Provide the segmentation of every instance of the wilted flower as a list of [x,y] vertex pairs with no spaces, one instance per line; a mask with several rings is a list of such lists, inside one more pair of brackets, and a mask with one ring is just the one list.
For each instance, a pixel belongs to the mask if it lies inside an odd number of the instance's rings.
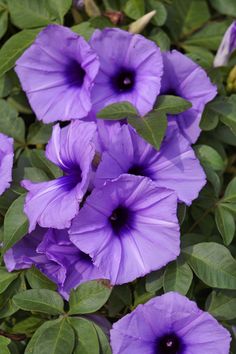
[[37,227],[35,231],[27,235],[11,249],[6,252],[4,259],[8,271],[31,268],[32,264],[42,271],[46,276],[57,284],[59,292],[67,299],[68,299],[71,289],[75,288],[82,283],[90,280],[102,278],[101,272],[94,266],[90,257],[86,254],[82,252],[70,242],[67,230],[59,230],[51,229],[47,230],[39,227]]
[[[191,204],[192,200],[196,198],[199,192],[206,182],[205,174],[200,164],[188,142],[179,131],[175,123],[169,126],[168,131],[159,151],[154,148],[144,140],[128,125],[123,125],[120,129],[119,133],[117,133],[115,142],[111,142],[109,148],[103,154],[95,176],[95,186],[102,186],[108,180],[116,178],[125,173],[148,177],[154,181],[157,186],[171,189],[176,192],[179,200],[187,204]],[[114,131],[115,127],[111,127]]]
[[13,159],[14,155],[13,144],[14,143],[13,139],[1,133],[0,134],[0,196],[10,185],[11,180],[12,182],[12,175]]
[[179,227],[176,215],[177,199],[175,192],[162,188],[158,188],[149,178],[127,175],[123,175],[117,179],[107,183],[100,189],[95,189],[87,199],[83,207],[73,221],[69,232],[71,241],[82,251],[89,254],[95,264],[112,284],[120,284],[128,282],[162,267],[177,257],[180,251]]
[[111,28],[113,29],[96,30],[92,36],[90,43],[91,46],[98,55],[100,60],[100,70],[95,80],[95,84],[92,91],[92,97],[93,109],[97,112],[105,106],[115,102],[128,101],[134,105],[142,116],[152,109],[153,105],[160,90],[160,83],[163,69],[163,65],[160,50],[154,43],[146,39],[140,35],[135,35],[119,29]]
[[175,50],[163,53],[164,72],[161,83],[161,94],[166,94],[179,96],[191,102],[192,106],[190,109],[178,115],[179,116],[170,118],[176,120],[183,135],[192,143],[195,143],[201,131],[199,125],[205,105],[215,97],[217,93],[216,87],[212,84],[205,71],[199,66],[186,56]]
[[158,297],[152,299],[143,305],[139,305],[131,314],[127,315],[113,325],[111,332],[111,343],[114,354],[129,354],[133,353],[140,354],[199,354],[201,353],[208,354],[229,354],[230,336],[228,331],[224,328],[209,314],[199,309],[195,303],[191,301],[186,297],[174,292],[170,292]]
[[29,192],[26,197],[24,210],[30,222],[29,232],[33,231],[37,223],[42,227],[62,229],[69,227],[72,220],[78,212],[80,203],[87,189],[89,183],[91,168],[91,163],[94,157],[95,149],[92,141],[96,128],[96,124],[80,121],[72,121],[69,125],[61,129],[58,124],[54,126],[52,136],[46,148],[46,157],[61,168],[65,175],[50,181],[35,183],[25,179],[22,184]]
[[217,67],[227,65],[229,58],[232,53],[236,48],[236,21],[234,21],[229,27],[225,33],[217,52],[214,61],[214,66]]
[[49,25],[38,35],[35,41],[24,53],[17,61],[15,69],[20,79],[21,84],[38,119],[46,123],[53,122],[59,120],[67,120],[85,117],[91,108],[91,102],[90,95],[94,79],[98,72],[99,64],[97,56],[84,39],[65,27],[57,25]]

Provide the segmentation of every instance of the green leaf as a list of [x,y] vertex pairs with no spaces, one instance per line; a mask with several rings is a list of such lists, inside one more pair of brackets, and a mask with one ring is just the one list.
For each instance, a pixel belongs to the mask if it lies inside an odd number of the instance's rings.
[[9,273],[4,267],[0,267],[0,294],[4,292],[11,283],[18,277],[19,273]]
[[[219,46],[223,36],[228,27],[230,23],[229,21],[224,21],[222,22],[211,22],[209,23],[199,31],[194,34],[186,40],[184,44],[187,45],[192,45],[206,48],[212,50],[217,50]],[[199,12],[200,16],[201,12]]]
[[12,87],[12,81],[10,76],[9,73],[0,77],[0,98],[6,97],[11,93]]
[[23,211],[24,203],[25,199],[25,195],[22,195],[14,201],[8,210],[5,216],[4,223],[4,230],[3,247],[2,249],[3,253],[7,251],[10,248],[17,242],[22,239],[22,237],[26,235],[28,230],[28,220],[26,216]]
[[162,269],[157,271],[152,272],[146,276],[146,282],[145,286],[147,291],[153,293],[159,290],[163,287],[163,278],[164,270]]
[[30,106],[27,98],[25,93],[22,91],[18,92],[13,92],[11,96],[9,98],[8,96],[7,102],[12,106],[18,111],[18,113],[28,114],[33,114],[33,112]]
[[20,308],[26,311],[33,311],[40,312],[53,315],[58,315],[63,313],[64,303],[61,297],[58,293],[51,290],[45,289],[30,289],[32,290],[27,290],[16,295],[13,298],[14,303]]
[[121,102],[112,104],[107,106],[100,111],[97,115],[97,118],[100,118],[108,120],[121,120],[131,116],[136,117],[138,116],[138,113],[133,105],[128,102],[124,101],[126,102]]
[[149,38],[149,39],[153,41],[160,47],[161,51],[166,51],[170,50],[170,46],[171,44],[170,39],[166,33],[160,29],[158,29],[158,32],[154,33],[153,32]]
[[41,27],[45,26],[49,24],[55,20],[55,16],[49,11],[48,4],[52,0],[22,0],[20,1],[16,0],[8,0],[8,5],[10,13],[12,23],[21,29],[27,29]]
[[234,291],[213,291],[211,294],[208,304],[207,309],[207,311],[219,320],[232,320],[236,318],[236,292]]
[[31,145],[42,144],[46,144],[48,141],[51,135],[52,131],[52,126],[53,125],[49,124],[46,125],[40,122],[36,122],[30,125],[28,134],[27,139],[27,144],[33,144]]
[[10,316],[14,313],[19,309],[18,306],[15,305],[12,300],[12,297],[16,294],[21,290],[22,283],[20,277],[18,277],[12,282],[2,294],[0,294],[0,319],[5,318]]
[[191,285],[193,277],[193,274],[191,269],[187,263],[181,262],[177,260],[177,261],[170,263],[166,268],[164,275],[163,283],[164,291],[166,292],[173,291],[178,292],[184,295],[186,295]]
[[165,7],[160,1],[154,0],[148,0],[146,1],[145,1],[148,11],[156,10],[156,15],[152,18],[151,22],[156,26],[163,26],[166,21],[167,17],[167,11]]
[[75,342],[75,337],[74,332],[72,328],[68,323],[67,319],[58,320],[50,321],[46,322],[36,331],[28,344],[24,354],[72,354]]
[[199,28],[209,20],[210,16],[208,6],[206,0],[173,0],[172,4],[168,8],[168,18],[166,24],[174,39],[176,40],[182,37],[186,36]]
[[62,172],[61,169],[46,158],[45,153],[44,151],[36,149],[32,149],[34,150],[28,150],[27,152],[29,155],[30,160],[33,166],[38,168],[44,171],[49,177],[53,179],[62,176]]
[[25,141],[25,125],[23,119],[18,116],[18,112],[10,105],[5,101],[7,100],[0,99],[0,132],[12,137],[18,142],[20,143],[24,143]]
[[143,138],[155,148],[158,150],[160,148],[162,140],[163,140],[167,127],[167,118],[165,114],[154,111],[150,112],[147,116],[143,117],[128,117],[128,123],[133,126],[139,135]]
[[128,285],[125,284],[120,286],[115,286],[112,291],[111,295],[106,306],[108,308],[109,316],[112,317],[116,316],[124,307],[129,306],[131,305],[132,301],[132,296],[130,288]]
[[234,16],[235,18],[236,14],[236,4],[235,0],[210,0],[210,3],[212,7],[220,13],[226,15],[230,16],[230,17]]
[[0,77],[4,74],[14,66],[16,61],[27,48],[32,44],[35,39],[35,38],[40,31],[42,29],[36,29],[32,30],[24,30],[15,34],[6,42],[4,44],[0,50]]
[[31,335],[46,321],[42,318],[37,317],[33,316],[30,316],[18,322],[13,326],[12,331],[14,333],[24,333],[28,336],[29,335]]
[[136,20],[143,16],[145,13],[145,9],[144,0],[127,0],[123,9],[123,10],[127,16],[131,18]]
[[203,242],[195,245],[184,249],[183,252],[186,258],[186,260],[193,270],[196,275],[206,284],[211,287],[214,287],[222,289],[236,289],[236,262],[227,248],[217,243],[211,242]]
[[196,145],[195,148],[196,153],[202,164],[208,166],[208,165],[215,171],[222,171],[225,169],[225,165],[224,161],[221,156],[215,149],[210,146],[206,145]]
[[52,15],[53,13],[62,25],[63,23],[63,19],[65,15],[69,10],[72,5],[72,0],[47,0],[46,3],[46,7],[48,7]]
[[88,41],[92,35],[95,30],[95,29],[91,24],[90,22],[83,22],[79,24],[72,27],[71,28],[72,31],[82,36]]
[[183,112],[187,110],[192,107],[192,104],[188,101],[180,97],[171,95],[162,95],[164,96],[159,96],[157,102],[157,106],[154,111],[157,112],[175,115]]
[[48,179],[48,177],[46,173],[42,170],[38,168],[34,167],[25,167],[24,170],[24,179],[28,179],[32,181],[33,182],[40,182],[47,181]]
[[99,326],[94,323],[93,324],[97,332],[97,334],[100,346],[100,354],[112,354],[112,353],[108,338],[107,337],[103,331]]
[[212,110],[210,104],[205,107],[201,120],[200,124],[200,128],[205,131],[209,131],[215,129],[218,124],[219,120],[219,114],[218,114]]
[[7,30],[8,26],[8,13],[6,5],[1,1],[0,2],[0,40],[3,37]]
[[133,309],[139,305],[139,304],[143,304],[147,302],[149,300],[154,297],[155,293],[154,291],[147,291],[146,286],[145,278],[140,278],[142,279],[138,279],[135,284],[135,288],[133,293],[134,299],[134,303],[132,307],[131,308]]
[[217,227],[223,239],[225,245],[229,246],[234,237],[235,231],[235,223],[234,218],[230,212],[221,205],[219,204],[216,209],[215,214],[215,218]]
[[26,271],[26,277],[29,284],[33,289],[43,289],[56,290],[57,286],[36,268],[34,266]]
[[220,120],[230,128],[235,135],[236,135],[236,117],[235,113],[236,107],[236,95],[232,95],[230,98],[226,97],[222,97],[218,98],[211,103],[210,106],[211,110],[212,110],[217,114],[220,116]]
[[3,354],[11,354],[10,349],[9,351],[8,346],[11,342],[11,340],[10,339],[0,335],[0,353]]
[[197,63],[199,65],[208,70],[212,67],[214,58],[214,56],[208,49],[196,46],[184,45],[182,45],[182,46],[186,52],[186,55],[191,59]]
[[96,330],[92,322],[84,318],[69,318],[69,322],[72,326],[74,329],[78,339],[74,352],[74,354],[100,354],[100,349],[99,342]]
[[100,281],[92,281],[85,283],[81,284],[76,290],[72,290],[70,297],[69,303],[70,305],[70,309],[69,314],[82,314],[91,313],[96,311],[100,309],[107,301],[111,293],[111,288],[104,284]]
[[223,200],[225,202],[236,202],[236,177],[234,177],[230,182],[227,187],[225,191],[224,197]]

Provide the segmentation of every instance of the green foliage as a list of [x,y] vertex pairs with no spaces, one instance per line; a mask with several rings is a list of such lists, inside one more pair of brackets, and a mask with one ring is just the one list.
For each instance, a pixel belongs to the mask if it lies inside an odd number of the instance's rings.
[[21,292],[13,297],[13,302],[20,308],[26,311],[38,312],[45,313],[53,315],[58,315],[64,312],[63,309],[64,304],[62,299],[58,293],[51,290],[43,289],[32,289]]
[[72,291],[69,302],[70,308],[69,314],[85,314],[94,312],[98,310],[105,304],[109,297],[111,292],[111,287],[107,284],[100,281],[91,281],[80,285],[77,289]]
[[29,30],[24,30],[15,34],[6,42],[4,44],[0,50],[0,77],[8,71],[14,66],[16,61],[21,55],[25,50],[26,48],[30,46],[41,29],[31,29]]
[[107,120],[122,120],[126,118],[128,123],[133,126],[139,135],[152,145],[158,150],[165,135],[166,130],[167,126],[167,114],[171,114],[175,115],[185,111],[191,107],[191,104],[187,101],[179,97],[165,95],[167,96],[159,96],[157,101],[157,105],[154,110],[149,113],[145,116],[140,116],[134,106],[128,102],[124,102],[116,103],[109,105],[102,109],[97,115],[97,117]]
[[5,252],[24,236],[25,236],[28,230],[28,220],[26,216],[23,211],[23,207],[25,198],[25,195],[22,195],[14,201],[8,210],[5,216],[4,223],[4,229],[3,246],[2,251]]

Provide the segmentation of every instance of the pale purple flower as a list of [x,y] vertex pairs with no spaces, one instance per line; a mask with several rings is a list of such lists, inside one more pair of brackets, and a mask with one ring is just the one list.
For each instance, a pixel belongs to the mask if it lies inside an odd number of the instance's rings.
[[96,54],[84,39],[73,32],[68,28],[57,25],[50,25],[40,32],[35,41],[23,54],[17,61],[15,69],[19,77],[21,84],[38,119],[46,123],[62,120],[62,121],[85,117],[91,109],[91,91],[94,79],[97,74],[99,66],[99,62]]
[[99,56],[100,64],[100,70],[95,80],[95,84],[92,91],[92,97],[93,109],[96,113],[104,107],[112,103],[123,101],[128,101],[134,105],[142,116],[152,109],[160,89],[160,83],[163,70],[162,56],[159,48],[151,41],[138,34],[134,35],[125,31],[115,28],[101,30],[96,30],[90,40],[90,45]]
[[176,120],[183,135],[192,143],[195,143],[201,131],[199,125],[205,105],[215,97],[217,93],[216,86],[213,85],[204,70],[185,55],[173,49],[172,51],[163,53],[164,72],[161,83],[161,94],[166,95],[174,95],[179,96],[191,102],[192,106],[191,108],[177,116],[172,116],[172,119]]
[[28,180],[23,180],[22,185],[29,191],[26,197],[24,209],[30,223],[29,232],[33,231],[37,223],[42,227],[62,229],[68,228],[79,209],[79,205],[83,197],[86,192],[90,181],[91,165],[95,152],[95,148],[92,141],[96,130],[96,125],[90,122],[72,121],[69,125],[61,129],[58,124],[54,126],[52,136],[46,148],[46,154],[47,158],[60,167],[65,175],[51,181],[39,182],[32,182]]
[[113,181],[109,181],[100,189],[94,189],[86,201],[83,207],[73,221],[69,232],[71,241],[82,251],[89,254],[95,264],[112,284],[120,284],[129,282],[152,271],[160,268],[176,258],[180,251],[179,224],[176,216],[177,198],[175,193],[167,189],[157,187],[150,179],[126,174]]
[[51,229],[47,230],[39,227],[37,227],[35,231],[27,235],[19,242],[6,252],[4,259],[6,266],[9,272],[16,270],[29,268],[34,265],[50,279],[57,284],[58,290],[64,298],[68,299],[71,290],[75,288],[82,283],[91,280],[103,278],[102,273],[94,266],[90,257],[86,254],[82,252],[70,242],[67,230],[59,230]]
[[[123,125],[117,133],[117,140],[111,142],[108,150],[103,153],[95,177],[95,186],[100,187],[107,181],[118,177],[124,173],[135,175],[148,177],[154,181],[157,186],[174,190],[177,194],[179,200],[189,205],[193,199],[197,198],[199,192],[206,182],[205,174],[200,164],[188,142],[179,131],[175,123],[169,126],[168,131],[159,151],[154,148],[144,140],[128,125]],[[111,129],[118,129],[115,126]]]
[[0,195],[3,194],[6,189],[10,187],[10,183],[12,180],[12,172],[14,153],[13,145],[14,143],[13,139],[1,133],[0,134]]
[[111,332],[111,344],[113,354],[182,354],[229,354],[230,340],[230,333],[214,319],[210,314],[199,309],[195,302],[191,301],[186,297],[174,292],[170,292],[161,296],[153,298],[144,305],[140,305],[131,313],[125,316],[113,325]]
[[215,57],[214,62],[214,67],[224,66],[227,65],[229,59],[231,54],[236,48],[236,21],[234,21],[229,27],[225,33],[222,40]]

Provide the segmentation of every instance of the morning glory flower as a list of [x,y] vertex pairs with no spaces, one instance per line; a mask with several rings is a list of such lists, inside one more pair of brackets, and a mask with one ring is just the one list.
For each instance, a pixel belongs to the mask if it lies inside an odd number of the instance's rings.
[[175,192],[162,188],[158,188],[149,178],[129,175],[123,175],[113,181],[109,181],[100,189],[94,189],[73,221],[69,232],[71,241],[81,250],[90,255],[94,263],[101,271],[106,279],[110,280],[112,284],[120,284],[129,282],[150,272],[159,269],[177,257],[180,251],[179,224],[176,216],[177,198]]
[[185,55],[173,49],[172,51],[163,53],[164,72],[161,83],[161,94],[165,95],[166,94],[179,96],[191,102],[192,106],[190,109],[178,115],[170,118],[176,120],[183,135],[192,143],[195,143],[201,131],[199,125],[205,105],[215,97],[217,93],[216,86],[213,85],[204,70]]
[[94,79],[97,74],[99,66],[99,61],[95,53],[84,39],[73,32],[68,28],[57,25],[50,25],[40,32],[35,41],[23,54],[17,61],[15,69],[19,77],[21,84],[38,119],[46,123],[62,120],[62,121],[85,117],[91,109],[91,91]]
[[90,178],[91,168],[91,164],[95,153],[95,149],[92,142],[96,129],[96,125],[91,122],[73,121],[67,126],[61,129],[58,123],[54,126],[52,136],[46,148],[46,154],[47,158],[60,167],[65,175],[53,180],[42,182],[32,182],[26,179],[21,184],[29,191],[26,197],[24,209],[30,223],[29,232],[33,231],[37,223],[42,227],[62,229],[68,228],[79,209],[79,205],[83,197],[87,190]]
[[153,298],[144,305],[140,305],[131,313],[125,316],[113,325],[111,332],[111,344],[113,354],[128,354],[132,353],[139,354],[217,354],[229,354],[230,338],[229,332],[214,319],[210,314],[199,309],[196,303],[190,300],[186,297],[174,292],[170,292],[161,296]]
[[214,67],[224,66],[227,65],[229,59],[231,54],[236,48],[236,21],[234,21],[229,27],[225,33],[222,40],[215,57],[214,62]]
[[14,153],[13,145],[14,143],[13,139],[1,133],[0,134],[0,195],[3,194],[6,189],[10,187],[10,183],[12,180],[12,172]]
[[179,201],[185,202],[186,204],[190,205],[193,199],[197,198],[199,192],[206,183],[206,178],[204,172],[189,143],[179,131],[175,124],[170,125],[166,136],[159,151],[154,148],[144,140],[135,132],[133,128],[127,125],[122,126],[115,142],[110,144],[108,150],[103,153],[95,177],[95,186],[101,186],[107,181],[118,177],[124,173],[135,175],[148,177],[154,181],[157,186],[174,190],[178,197]]
[[31,234],[27,234],[24,238],[7,251],[4,257],[5,264],[9,272],[16,270],[29,268],[34,265],[36,267],[50,279],[57,284],[58,290],[65,299],[69,298],[70,291],[82,283],[91,280],[103,278],[101,272],[94,266],[90,257],[86,254],[82,252],[70,242],[67,230],[45,229],[38,227]]
[[123,101],[128,101],[134,105],[142,116],[151,110],[160,91],[160,83],[163,70],[162,56],[159,48],[151,41],[146,39],[140,35],[134,35],[125,31],[115,28],[109,28],[101,31],[96,29],[90,41],[90,45],[99,56],[100,64],[99,72],[96,78],[92,93],[93,110],[96,112],[100,110],[104,107],[112,103]]

